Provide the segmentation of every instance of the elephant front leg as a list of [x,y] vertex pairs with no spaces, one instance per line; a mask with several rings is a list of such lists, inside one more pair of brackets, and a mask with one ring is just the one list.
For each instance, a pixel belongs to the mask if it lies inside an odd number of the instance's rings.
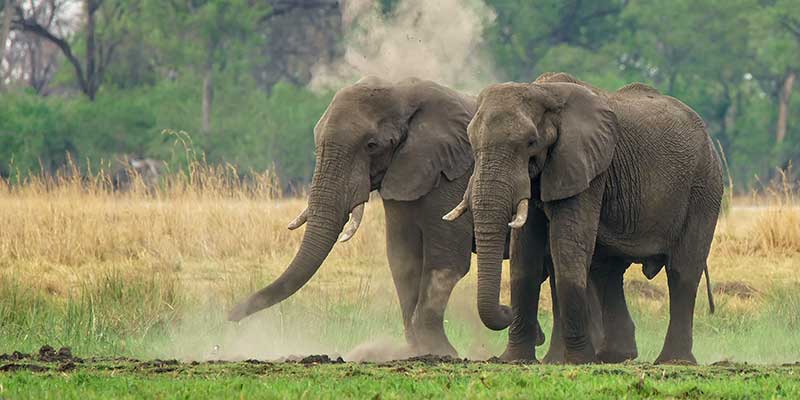
[[537,361],[535,347],[543,343],[544,336],[538,321],[538,308],[541,283],[545,275],[544,264],[547,230],[547,221],[542,211],[534,207],[530,207],[528,221],[523,227],[512,232],[511,247],[510,273],[511,277],[511,304],[513,315],[512,323],[509,328],[509,337],[507,347],[500,358],[507,361],[518,360]]
[[454,286],[465,274],[452,268],[437,268],[427,268],[423,274],[419,299],[411,321],[417,340],[417,349],[420,354],[446,355],[455,357],[459,354],[449,341],[444,330],[444,313]]
[[590,324],[589,313],[588,272],[594,249],[599,221],[599,214],[602,192],[595,187],[587,193],[548,204],[548,212],[550,216],[549,237],[550,248],[554,266],[556,292],[561,333],[565,349],[565,362],[573,364],[592,363],[596,361],[595,349],[589,334]]
[[428,354],[458,356],[457,352],[448,339],[444,329],[444,314],[452,292],[455,286],[468,271],[471,258],[471,238],[470,221],[460,221],[455,225],[437,218],[431,218],[423,228],[423,257],[424,261],[417,303],[412,318],[412,326],[416,336],[419,354]]
[[419,296],[420,285],[423,269],[423,260],[422,237],[421,233],[416,227],[407,223],[408,219],[403,210],[398,210],[385,202],[386,212],[386,246],[389,265],[396,290],[402,314],[405,338],[412,354],[416,354],[417,340],[416,335],[413,329],[412,319]]

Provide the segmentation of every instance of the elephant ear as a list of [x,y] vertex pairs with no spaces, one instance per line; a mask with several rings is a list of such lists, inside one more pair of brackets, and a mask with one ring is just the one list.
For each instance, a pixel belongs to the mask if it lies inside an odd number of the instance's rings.
[[405,89],[412,107],[407,122],[407,134],[405,140],[396,149],[391,162],[381,184],[380,194],[385,199],[407,201],[415,200],[423,196],[439,185],[442,176],[451,181],[460,177],[469,172],[473,164],[472,153],[467,134],[467,127],[475,112],[475,99],[429,81],[414,81],[409,82]]
[[587,189],[591,181],[610,166],[615,150],[618,125],[616,115],[609,106],[606,96],[596,94],[582,86],[570,83],[548,83],[540,84],[558,100],[556,106],[560,121],[557,140],[551,148],[541,174],[541,201],[552,201],[571,197]]

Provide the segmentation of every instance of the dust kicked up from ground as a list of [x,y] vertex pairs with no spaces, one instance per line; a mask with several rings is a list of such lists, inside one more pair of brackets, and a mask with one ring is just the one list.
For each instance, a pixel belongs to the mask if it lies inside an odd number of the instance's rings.
[[315,90],[335,90],[364,76],[373,75],[392,81],[412,76],[431,80],[463,90],[476,93],[487,84],[495,81],[492,64],[483,47],[482,34],[491,24],[495,17],[493,11],[480,0],[400,0],[391,13],[384,15],[378,2],[366,0],[349,0],[343,3],[343,24],[346,31],[346,47],[342,58],[332,63],[318,64],[312,70],[311,88]]

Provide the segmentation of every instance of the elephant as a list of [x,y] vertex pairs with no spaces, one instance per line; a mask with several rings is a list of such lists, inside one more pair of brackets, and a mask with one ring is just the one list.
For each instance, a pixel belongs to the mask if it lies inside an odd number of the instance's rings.
[[[565,362],[576,364],[601,361],[605,358],[624,358],[626,354],[613,354],[633,332],[621,293],[623,272],[633,263],[642,263],[645,275],[650,279],[666,267],[669,295],[669,324],[663,346],[656,363],[697,363],[692,351],[693,312],[701,273],[705,272],[710,308],[714,310],[708,278],[707,259],[718,217],[723,190],[721,165],[701,117],[687,105],[644,84],[632,83],[610,93],[594,88],[566,74],[547,73],[532,83],[505,83],[488,86],[478,96],[476,113],[467,130],[475,159],[474,171],[461,203],[444,218],[454,220],[468,207],[472,212],[478,259],[478,309],[481,320],[489,329],[504,329],[514,320],[536,321],[537,313],[538,285],[512,287],[512,309],[499,304],[502,240],[510,228],[515,232],[512,247],[512,273],[535,275],[543,268],[542,253],[551,258],[560,332]],[[603,303],[603,342],[597,352],[586,331],[590,320],[588,281],[593,282]]]
[[309,191],[308,206],[289,226],[291,230],[307,224],[300,247],[291,263],[280,277],[233,308],[227,318],[238,321],[253,313],[279,303],[299,290],[317,271],[337,240],[346,241],[354,235],[364,214],[364,204],[373,190],[380,191],[385,211],[386,241],[388,260],[400,304],[406,341],[413,354],[457,355],[456,351],[446,337],[443,324],[444,312],[454,286],[468,272],[473,240],[471,215],[453,225],[441,220],[440,216],[458,203],[466,189],[474,162],[467,135],[467,126],[475,111],[475,98],[429,81],[412,78],[393,83],[374,77],[366,77],[355,84],[338,90],[314,130],[316,164]]

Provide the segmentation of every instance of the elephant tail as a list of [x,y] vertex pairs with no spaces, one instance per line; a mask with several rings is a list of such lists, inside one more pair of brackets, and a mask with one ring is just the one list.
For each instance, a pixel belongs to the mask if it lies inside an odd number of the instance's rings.
[[715,310],[715,306],[710,280],[707,262],[705,265],[704,272],[706,284],[708,301],[709,303],[709,308],[710,314],[714,314]]

